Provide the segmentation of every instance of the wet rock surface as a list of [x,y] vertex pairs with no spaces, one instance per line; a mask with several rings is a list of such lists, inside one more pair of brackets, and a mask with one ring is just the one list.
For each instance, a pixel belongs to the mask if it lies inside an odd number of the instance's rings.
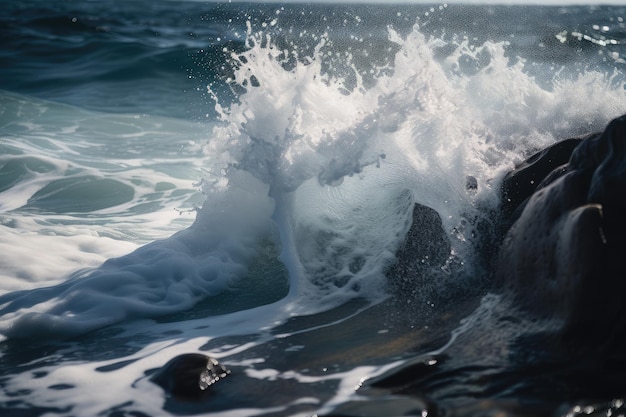
[[[502,183],[501,236],[494,239],[493,286],[478,308],[461,322],[446,346],[419,356],[388,372],[362,384],[360,400],[339,406],[333,416],[423,415],[470,416],[537,416],[622,415],[625,395],[626,362],[626,244],[626,115],[611,122],[603,132],[563,141],[533,155],[505,177]],[[447,243],[435,235],[430,251],[444,255]],[[394,270],[399,275],[417,271],[416,263],[405,262]],[[415,250],[409,233],[406,245],[398,252],[401,259]],[[416,211],[422,219],[430,219],[419,207]],[[386,404],[382,413],[378,404]]]
[[151,381],[162,387],[167,394],[179,400],[197,400],[201,399],[210,392],[210,387],[230,375],[230,371],[215,359],[203,354],[195,353],[190,353],[177,356],[168,362],[154,374],[151,377]]

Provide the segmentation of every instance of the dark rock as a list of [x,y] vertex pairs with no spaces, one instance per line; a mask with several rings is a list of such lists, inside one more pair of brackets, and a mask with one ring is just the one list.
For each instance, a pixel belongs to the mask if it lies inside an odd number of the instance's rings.
[[206,393],[208,388],[229,375],[230,371],[222,365],[216,360],[206,355],[195,353],[179,355],[168,362],[151,377],[151,381],[160,386],[169,394],[178,399],[187,400],[195,400],[203,398]]
[[478,189],[478,182],[476,178],[476,177],[469,175],[467,176],[466,177],[466,189],[469,191],[474,191]]
[[626,207],[626,193],[622,192],[626,189],[626,115],[612,121],[601,135],[594,135],[589,138],[574,151],[570,164],[573,169],[588,171],[593,171],[587,199],[588,201],[610,206]]
[[[560,143],[532,157],[507,176],[503,184],[503,210],[514,222],[506,234],[500,249],[495,273],[505,292],[529,311],[545,316],[555,317],[564,320],[564,335],[596,342],[606,342],[608,337],[623,339],[626,328],[626,310],[623,297],[626,292],[626,267],[623,258],[626,253],[626,219],[623,212],[626,206],[626,116],[613,120],[602,134],[590,135],[582,141],[575,139]],[[562,160],[571,152],[571,158],[567,164],[561,165]]]
[[[436,266],[440,266],[444,264],[450,255],[451,248],[449,239],[444,230],[441,218],[435,210],[423,205],[415,204],[413,209],[412,224],[408,232],[404,243],[397,253],[398,259],[403,260],[396,266],[401,270],[410,269],[419,265]],[[412,260],[415,265],[410,265]]]
[[404,241],[396,253],[396,262],[387,273],[392,292],[401,298],[405,297],[413,298],[417,292],[429,292],[428,288],[434,280],[433,274],[437,275],[442,273],[441,269],[445,264],[450,256],[451,247],[450,242],[443,228],[442,221],[439,215],[435,210],[423,205],[415,204],[413,208],[412,223]]
[[560,167],[568,163],[572,153],[576,147],[580,144],[583,139],[579,138],[575,138],[565,140],[536,153],[523,162],[504,177],[502,185],[502,213],[507,219],[509,216],[518,217],[513,215],[516,210],[523,209],[525,203],[549,174]]

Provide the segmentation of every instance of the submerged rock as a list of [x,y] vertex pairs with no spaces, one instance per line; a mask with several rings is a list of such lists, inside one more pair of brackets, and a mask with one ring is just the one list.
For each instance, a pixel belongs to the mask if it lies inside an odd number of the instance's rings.
[[207,393],[207,389],[230,374],[230,371],[213,358],[202,354],[194,353],[180,355],[172,359],[168,362],[151,377],[151,381],[160,386],[169,394],[178,399],[189,400],[201,399]]

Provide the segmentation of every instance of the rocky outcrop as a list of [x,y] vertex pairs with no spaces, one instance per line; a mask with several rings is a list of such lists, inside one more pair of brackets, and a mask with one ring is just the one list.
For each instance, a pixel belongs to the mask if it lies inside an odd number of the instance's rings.
[[555,317],[564,320],[564,335],[595,341],[611,338],[624,338],[626,319],[626,205],[626,115],[612,121],[604,132],[559,143],[531,157],[506,177],[503,182],[503,213],[510,226],[501,245],[495,271],[496,278],[507,295],[528,311],[547,317]]

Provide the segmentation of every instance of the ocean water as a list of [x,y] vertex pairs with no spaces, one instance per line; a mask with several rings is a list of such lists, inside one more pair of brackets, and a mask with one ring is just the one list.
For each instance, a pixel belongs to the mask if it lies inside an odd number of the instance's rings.
[[[531,153],[559,140],[602,129],[608,121],[626,111],[626,11],[624,6],[557,6],[277,4],[174,1],[49,2],[30,0],[2,3],[0,18],[0,412],[4,416],[323,415],[361,396],[354,388],[425,353],[443,354],[458,335],[468,333],[498,297],[490,293],[490,276],[478,244],[497,213],[499,180]],[[151,373],[179,354],[200,352],[214,357],[232,371],[210,397],[197,402],[177,401],[148,379]],[[410,257],[430,266],[394,275],[394,266],[409,260],[397,256],[411,226],[415,203],[435,209],[451,246],[444,263],[430,265],[427,252]],[[483,415],[484,409],[457,403],[453,415]],[[563,399],[562,416],[586,411]],[[370,411],[385,416],[399,413],[391,398],[387,409]],[[481,398],[459,383],[457,396]],[[477,188],[467,189],[468,176],[476,179]],[[447,383],[456,388],[454,373]]]

